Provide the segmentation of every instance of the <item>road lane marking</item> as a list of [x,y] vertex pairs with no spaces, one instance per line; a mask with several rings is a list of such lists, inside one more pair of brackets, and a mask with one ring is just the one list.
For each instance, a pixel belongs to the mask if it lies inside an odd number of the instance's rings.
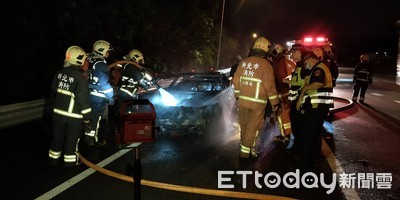
[[[326,143],[324,139],[322,139],[322,151],[329,165],[332,170],[332,172],[337,174],[338,175],[342,173],[344,173],[344,171],[339,162],[336,158],[334,154]],[[354,188],[341,188],[341,189],[344,194],[346,199],[351,200],[360,200],[360,198],[358,194],[355,190]]]
[[377,93],[371,93],[371,95],[380,96],[385,96],[383,94]]
[[400,105],[400,100],[394,100],[395,103],[399,103]]
[[[90,175],[96,172],[96,170],[90,168],[86,170],[75,176],[49,191],[34,199],[39,200],[46,200],[51,199],[58,195],[69,188],[88,177]],[[131,150],[132,149],[122,149],[96,165],[103,167],[107,165],[125,154]],[[131,148],[136,147],[140,144],[136,143],[131,144],[127,147]]]

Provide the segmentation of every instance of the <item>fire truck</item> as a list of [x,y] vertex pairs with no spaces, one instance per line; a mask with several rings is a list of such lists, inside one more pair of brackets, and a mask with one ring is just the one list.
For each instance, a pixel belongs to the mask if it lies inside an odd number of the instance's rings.
[[317,47],[321,48],[321,50],[326,52],[329,54],[333,54],[332,49],[332,44],[328,38],[323,36],[313,37],[307,36],[302,39],[296,40],[294,40],[287,42],[288,49],[292,49],[290,48],[295,44],[302,44],[305,48],[306,50],[310,50],[310,51]]

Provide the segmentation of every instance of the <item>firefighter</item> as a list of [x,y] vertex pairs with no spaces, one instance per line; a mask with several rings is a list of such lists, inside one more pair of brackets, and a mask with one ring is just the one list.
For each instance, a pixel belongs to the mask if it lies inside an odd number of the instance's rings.
[[250,52],[250,56],[244,59],[239,63],[238,68],[233,79],[233,84],[235,96],[238,100],[239,112],[239,122],[241,134],[240,152],[239,155],[242,158],[258,158],[259,154],[256,150],[255,144],[259,132],[263,125],[265,108],[268,102],[270,102],[276,115],[279,111],[279,100],[275,85],[274,72],[271,64],[266,59],[267,53],[269,49],[270,43],[266,38],[260,37],[255,42],[253,47]]
[[357,99],[359,95],[360,96],[359,101],[360,103],[364,103],[365,99],[365,94],[368,87],[373,81],[373,69],[369,61],[369,56],[366,54],[362,54],[360,57],[360,63],[356,65],[353,75],[353,91],[354,89],[352,100],[357,103]]
[[332,89],[332,80],[330,72],[326,65],[312,52],[305,52],[303,57],[304,63],[304,67],[311,70],[310,76],[306,81],[304,86],[302,87],[296,107],[296,111],[301,111],[304,115],[304,124],[301,133],[302,135],[298,145],[300,146],[300,169],[307,170],[314,169],[319,163],[322,140],[323,123],[329,111],[329,108],[333,108]]
[[291,149],[294,145],[294,149],[298,149],[296,147],[298,142],[294,142],[299,139],[295,139],[302,136],[304,134],[301,134],[303,122],[303,116],[300,112],[296,110],[297,100],[298,102],[299,93],[304,85],[306,80],[310,73],[310,70],[304,68],[304,63],[302,59],[302,54],[303,56],[305,50],[302,44],[294,44],[290,50],[290,59],[296,63],[296,67],[292,74],[290,81],[288,100],[290,101],[290,117],[291,127],[293,135],[290,139],[287,149]]
[[323,60],[324,64],[328,67],[331,73],[332,77],[332,87],[335,87],[336,85],[336,81],[338,77],[339,73],[338,65],[336,61],[333,53],[331,47],[327,46],[325,46],[322,48],[323,52]]
[[120,78],[118,82],[117,93],[117,106],[116,115],[118,115],[121,107],[124,101],[138,98],[137,94],[139,89],[148,90],[151,85],[153,85],[153,79],[151,75],[147,72],[144,68],[140,66],[144,64],[144,58],[142,53],[138,49],[134,49],[129,52],[130,53],[122,58],[127,61],[132,61],[136,64],[130,63],[126,63],[121,66],[121,73]]
[[49,155],[49,163],[53,165],[57,165],[63,153],[64,165],[66,167],[72,167],[80,164],[78,144],[83,131],[83,123],[89,123],[90,119],[91,109],[89,98],[89,94],[87,81],[83,73],[82,67],[85,61],[87,56],[85,52],[81,47],[76,46],[72,46],[67,49],[65,56],[64,65],[62,69],[58,70],[53,79],[51,89],[54,95],[53,122],[53,135],[50,146]]
[[102,118],[105,114],[107,107],[114,104],[114,90],[111,84],[111,82],[108,65],[107,64],[106,59],[109,55],[109,52],[113,49],[109,42],[103,40],[99,40],[94,43],[93,48],[93,52],[88,55],[89,63],[89,82],[90,98],[92,107],[93,119],[90,124],[91,129],[85,131],[85,139],[86,143],[90,146],[103,146],[106,144],[106,140],[103,138],[99,138],[99,132],[100,122]]
[[278,94],[279,92],[280,105],[282,109],[282,113],[277,117],[280,134],[279,136],[275,136],[273,140],[284,142],[289,141],[289,139],[293,137],[289,115],[290,109],[290,103],[288,99],[289,91],[289,87],[290,79],[291,75],[295,68],[295,63],[286,58],[287,57],[283,54],[284,48],[279,44],[275,44],[275,51],[276,56],[273,66],[274,69],[275,83]]

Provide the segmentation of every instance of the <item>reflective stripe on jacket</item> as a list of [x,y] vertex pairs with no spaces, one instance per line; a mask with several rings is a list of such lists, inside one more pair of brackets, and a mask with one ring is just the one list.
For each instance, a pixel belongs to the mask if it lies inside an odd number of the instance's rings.
[[[332,84],[332,80],[330,72],[326,65],[322,63],[318,63],[313,69],[313,71],[318,68],[322,69],[324,71],[325,75],[325,79],[323,87],[320,88],[315,90],[308,90],[308,95],[311,99],[311,102],[312,108],[318,108],[321,104],[321,106],[332,107],[334,102],[332,96],[333,96],[332,92],[333,92]],[[308,79],[307,84],[310,84]]]
[[91,106],[90,106],[88,86],[87,81],[79,67],[73,66],[69,67],[65,67],[58,71],[54,77],[51,88],[53,93],[55,94],[55,101],[53,111],[56,115],[54,115],[55,118],[80,119],[89,119],[89,115],[91,111]]
[[89,59],[90,67],[89,82],[90,94],[97,97],[108,99],[110,102],[113,101],[114,91],[113,86],[112,88],[111,81],[108,66],[104,58],[95,57]]
[[265,59],[261,57],[252,56],[242,60],[239,64],[232,82],[234,88],[235,96],[239,98],[239,106],[254,109],[264,109],[268,101],[270,101],[272,105],[277,105],[279,102],[278,94],[275,85],[275,81],[273,69],[271,64]]

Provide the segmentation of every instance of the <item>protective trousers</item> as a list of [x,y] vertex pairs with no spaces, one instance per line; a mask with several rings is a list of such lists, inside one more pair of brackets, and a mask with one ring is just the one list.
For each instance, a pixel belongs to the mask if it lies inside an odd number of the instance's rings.
[[92,119],[89,124],[90,130],[86,130],[85,133],[85,141],[88,145],[92,145],[97,142],[99,141],[99,132],[100,122],[104,112],[105,112],[107,104],[104,102],[97,102],[95,101],[91,103],[92,109]]
[[356,83],[353,87],[354,91],[353,93],[353,97],[358,97],[360,94],[360,100],[364,100],[366,92],[366,91],[368,88],[368,83]]
[[282,112],[281,113],[278,117],[278,122],[280,133],[281,135],[286,137],[287,136],[291,134],[289,133],[292,133],[290,117],[290,105],[288,104],[281,103]]
[[304,117],[304,121],[303,129],[301,132],[303,135],[297,138],[298,145],[300,148],[300,167],[303,169],[312,169],[319,162],[322,143],[322,139],[323,125],[325,118],[329,112],[329,108],[316,108],[314,109],[310,109],[305,111]]
[[79,161],[78,143],[83,131],[83,122],[78,120],[68,121],[69,122],[64,122],[53,120],[53,136],[51,142],[49,153],[49,162],[53,164],[57,163],[63,152],[64,152],[64,167],[71,167],[77,165]]
[[254,151],[256,140],[258,136],[258,133],[262,127],[264,120],[264,109],[257,110],[241,107],[239,107],[239,120],[241,139],[241,157],[247,157],[251,154],[250,153],[252,149]]

